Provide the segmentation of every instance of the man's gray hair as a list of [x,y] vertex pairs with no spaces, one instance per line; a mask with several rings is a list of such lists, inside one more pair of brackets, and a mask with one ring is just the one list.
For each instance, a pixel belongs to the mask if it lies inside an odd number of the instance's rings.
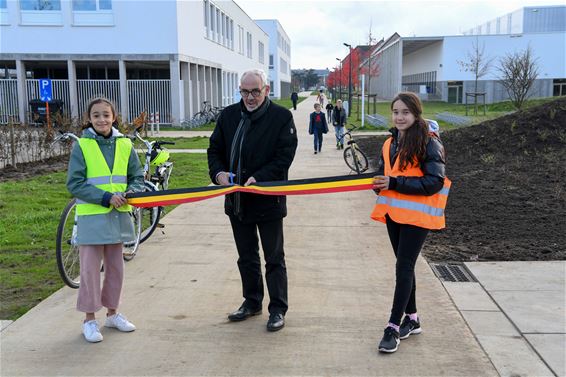
[[240,85],[244,79],[247,75],[254,75],[258,77],[259,77],[262,82],[262,86],[267,85],[267,76],[264,70],[258,69],[250,69],[252,70],[245,71],[241,76],[240,81]]

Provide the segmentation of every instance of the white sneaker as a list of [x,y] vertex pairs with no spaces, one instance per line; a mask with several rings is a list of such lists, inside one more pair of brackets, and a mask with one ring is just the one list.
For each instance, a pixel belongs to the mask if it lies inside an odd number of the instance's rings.
[[89,320],[91,321],[84,322],[83,325],[83,334],[85,338],[88,342],[94,343],[99,342],[103,340],[103,336],[100,332],[98,324],[96,320]]
[[116,328],[120,331],[125,332],[130,332],[136,329],[135,325],[128,321],[125,316],[120,313],[115,314],[107,317],[105,323],[105,327]]

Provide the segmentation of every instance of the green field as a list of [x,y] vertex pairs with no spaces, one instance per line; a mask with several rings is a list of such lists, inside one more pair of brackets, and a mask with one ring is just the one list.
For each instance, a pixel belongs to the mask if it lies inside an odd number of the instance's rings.
[[[72,198],[65,188],[66,172],[57,172],[19,181],[9,181],[0,183],[0,204],[3,214],[0,218],[0,288],[0,319],[16,319],[63,285],[56,266],[55,249],[55,238],[60,215],[65,205]],[[210,183],[206,154],[171,154],[171,161],[175,162],[170,182],[170,188],[194,187],[205,186]]]
[[175,138],[167,137],[159,137],[161,138],[149,137],[145,140],[152,141],[157,140],[170,142],[174,142],[176,145],[165,145],[164,148],[169,149],[207,149],[209,145],[209,137],[202,137],[197,137],[186,138],[180,137]]

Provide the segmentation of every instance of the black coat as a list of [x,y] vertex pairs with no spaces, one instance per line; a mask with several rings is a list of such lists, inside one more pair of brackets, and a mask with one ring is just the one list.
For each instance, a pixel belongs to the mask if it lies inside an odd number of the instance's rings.
[[[288,180],[288,171],[293,160],[297,146],[297,135],[291,111],[271,102],[267,97],[261,107],[267,106],[265,113],[259,118],[251,123],[250,127],[245,134],[241,154],[241,177],[235,177],[234,182],[242,185],[252,176],[259,182]],[[208,151],[209,172],[212,182],[217,183],[215,180],[217,173],[229,171],[231,146],[243,112],[247,112],[241,100],[240,102],[229,106],[221,112],[210,140]],[[275,220],[285,217],[287,213],[285,196],[275,196],[244,193],[240,193],[241,212],[240,219],[246,223]],[[226,196],[225,202],[225,211],[227,215],[234,215],[234,194]]]
[[[445,171],[445,154],[443,145],[439,138],[431,136],[428,141],[426,148],[426,154],[424,160],[420,162],[420,167],[423,172],[424,176],[420,177],[410,177],[400,176],[390,179],[389,188],[403,194],[421,195],[430,196],[440,191],[444,185]],[[390,162],[392,168],[397,157],[398,135],[398,130],[394,128],[390,130],[393,139],[390,148]],[[383,154],[381,151],[378,167],[376,175],[384,175],[384,165]]]

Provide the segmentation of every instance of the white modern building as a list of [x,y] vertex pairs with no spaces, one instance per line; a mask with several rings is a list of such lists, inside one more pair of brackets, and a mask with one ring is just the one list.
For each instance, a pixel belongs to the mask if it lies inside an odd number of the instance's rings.
[[[566,27],[564,19],[566,6],[538,7],[534,13],[531,6],[511,14],[523,14],[521,28],[512,25],[511,30],[530,30],[516,33],[502,33],[502,21],[499,28],[489,29],[500,33],[494,34],[472,34],[455,36],[403,37],[396,33],[379,45],[372,53],[372,64],[377,65],[379,74],[371,79],[370,92],[384,98],[391,98],[400,91],[412,91],[418,93],[425,99],[446,101],[453,103],[466,103],[466,93],[475,92],[475,75],[471,72],[466,72],[458,62],[469,61],[469,55],[476,46],[484,50],[486,60],[493,59],[493,64],[487,75],[478,80],[478,93],[485,93],[486,104],[508,99],[508,95],[500,83],[496,66],[499,58],[511,53],[523,51],[530,47],[536,60],[539,71],[538,77],[531,91],[532,97],[541,97],[566,95]],[[484,27],[472,29],[477,31],[488,29]],[[556,15],[562,15],[561,23]],[[538,25],[534,29],[528,25]],[[537,16],[543,20],[534,20]],[[516,18],[510,18],[509,23]]]
[[269,36],[269,77],[271,89],[270,96],[277,99],[284,98],[288,98],[292,92],[291,87],[291,45],[290,40],[282,26],[277,20],[272,19],[270,20],[254,20]]
[[64,109],[73,117],[81,116],[90,97],[104,95],[116,103],[124,119],[131,120],[143,111],[160,113],[161,122],[175,124],[189,118],[203,107],[203,101],[209,101],[214,107],[234,103],[241,73],[252,68],[268,70],[267,48],[270,38],[234,1],[132,0],[0,0],[0,95],[1,123],[10,118],[25,121],[28,116],[28,101],[39,97],[38,78],[52,78],[54,98],[64,101]]

